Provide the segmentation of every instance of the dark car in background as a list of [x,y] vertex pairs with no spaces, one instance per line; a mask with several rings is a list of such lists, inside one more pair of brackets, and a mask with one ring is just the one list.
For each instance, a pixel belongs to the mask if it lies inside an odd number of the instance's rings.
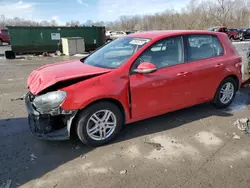
[[8,30],[6,29],[0,29],[0,46],[4,45],[2,44],[4,43],[6,43],[10,44],[10,40]]
[[239,30],[239,38],[242,42],[243,41],[247,39],[250,39],[250,28],[245,28],[247,29],[243,28]]
[[135,33],[135,31],[126,31],[126,34],[129,35]]

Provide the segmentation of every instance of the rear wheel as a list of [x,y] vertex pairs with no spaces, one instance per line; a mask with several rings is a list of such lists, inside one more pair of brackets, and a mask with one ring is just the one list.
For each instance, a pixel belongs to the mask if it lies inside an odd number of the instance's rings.
[[245,39],[243,34],[239,34],[241,35],[239,37],[240,41],[244,41]]
[[216,92],[216,94],[213,102],[217,108],[224,108],[230,105],[233,101],[235,97],[237,89],[237,84],[235,79],[231,77],[227,77],[229,78],[224,79],[221,83]]
[[3,44],[3,42],[1,38],[0,40],[0,46],[4,45]]
[[109,142],[115,138],[119,133],[122,127],[124,122],[121,110],[114,104],[109,102],[99,102],[90,106],[84,110],[78,115],[77,120],[77,134],[80,140],[85,144],[91,146],[100,146],[105,144]]

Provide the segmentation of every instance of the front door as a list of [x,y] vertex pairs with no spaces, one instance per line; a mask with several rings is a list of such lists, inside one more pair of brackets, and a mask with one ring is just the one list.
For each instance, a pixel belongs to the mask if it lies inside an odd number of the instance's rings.
[[184,60],[183,55],[184,54],[183,47],[183,41],[181,36],[164,39],[154,44],[142,53],[132,66],[131,69],[135,69],[142,62],[150,62],[156,65],[158,69],[156,72],[147,74],[134,74],[134,73],[130,75],[130,87],[132,107],[132,118],[138,119],[143,118],[151,117],[157,115],[182,108],[188,105],[188,101],[190,90],[189,84],[190,84],[189,74],[190,74],[188,65],[183,64]]

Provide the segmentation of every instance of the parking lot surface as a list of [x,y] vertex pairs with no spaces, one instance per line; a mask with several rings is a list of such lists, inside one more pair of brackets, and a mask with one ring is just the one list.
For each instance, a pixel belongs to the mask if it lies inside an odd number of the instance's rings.
[[[39,140],[33,137],[29,131],[23,97],[26,93],[26,79],[32,70],[46,64],[69,59],[69,57],[49,57],[9,60],[0,57],[0,186],[11,179],[11,187],[31,188],[36,187],[58,187],[62,188],[75,187],[97,188],[124,187],[134,188],[161,187],[184,187],[198,188],[202,187],[223,188],[250,188],[250,137],[232,124],[239,118],[250,117],[250,88],[244,88],[239,91],[233,104],[227,109],[217,110],[210,104],[203,104],[125,126],[117,140],[106,146],[95,148],[86,147],[78,140],[55,142]],[[236,43],[236,48],[243,57],[250,43]],[[6,46],[0,48],[0,53],[5,50]],[[234,139],[236,134],[241,139]]]

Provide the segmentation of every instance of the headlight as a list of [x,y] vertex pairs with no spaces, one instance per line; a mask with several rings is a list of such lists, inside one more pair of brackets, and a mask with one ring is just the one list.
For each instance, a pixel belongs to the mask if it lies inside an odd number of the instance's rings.
[[63,91],[55,91],[53,92],[49,92],[43,95],[39,96],[34,99],[33,103],[36,108],[36,110],[40,112],[41,113],[45,113],[50,112],[54,110],[59,108],[59,107],[62,103],[66,97],[66,93]]

